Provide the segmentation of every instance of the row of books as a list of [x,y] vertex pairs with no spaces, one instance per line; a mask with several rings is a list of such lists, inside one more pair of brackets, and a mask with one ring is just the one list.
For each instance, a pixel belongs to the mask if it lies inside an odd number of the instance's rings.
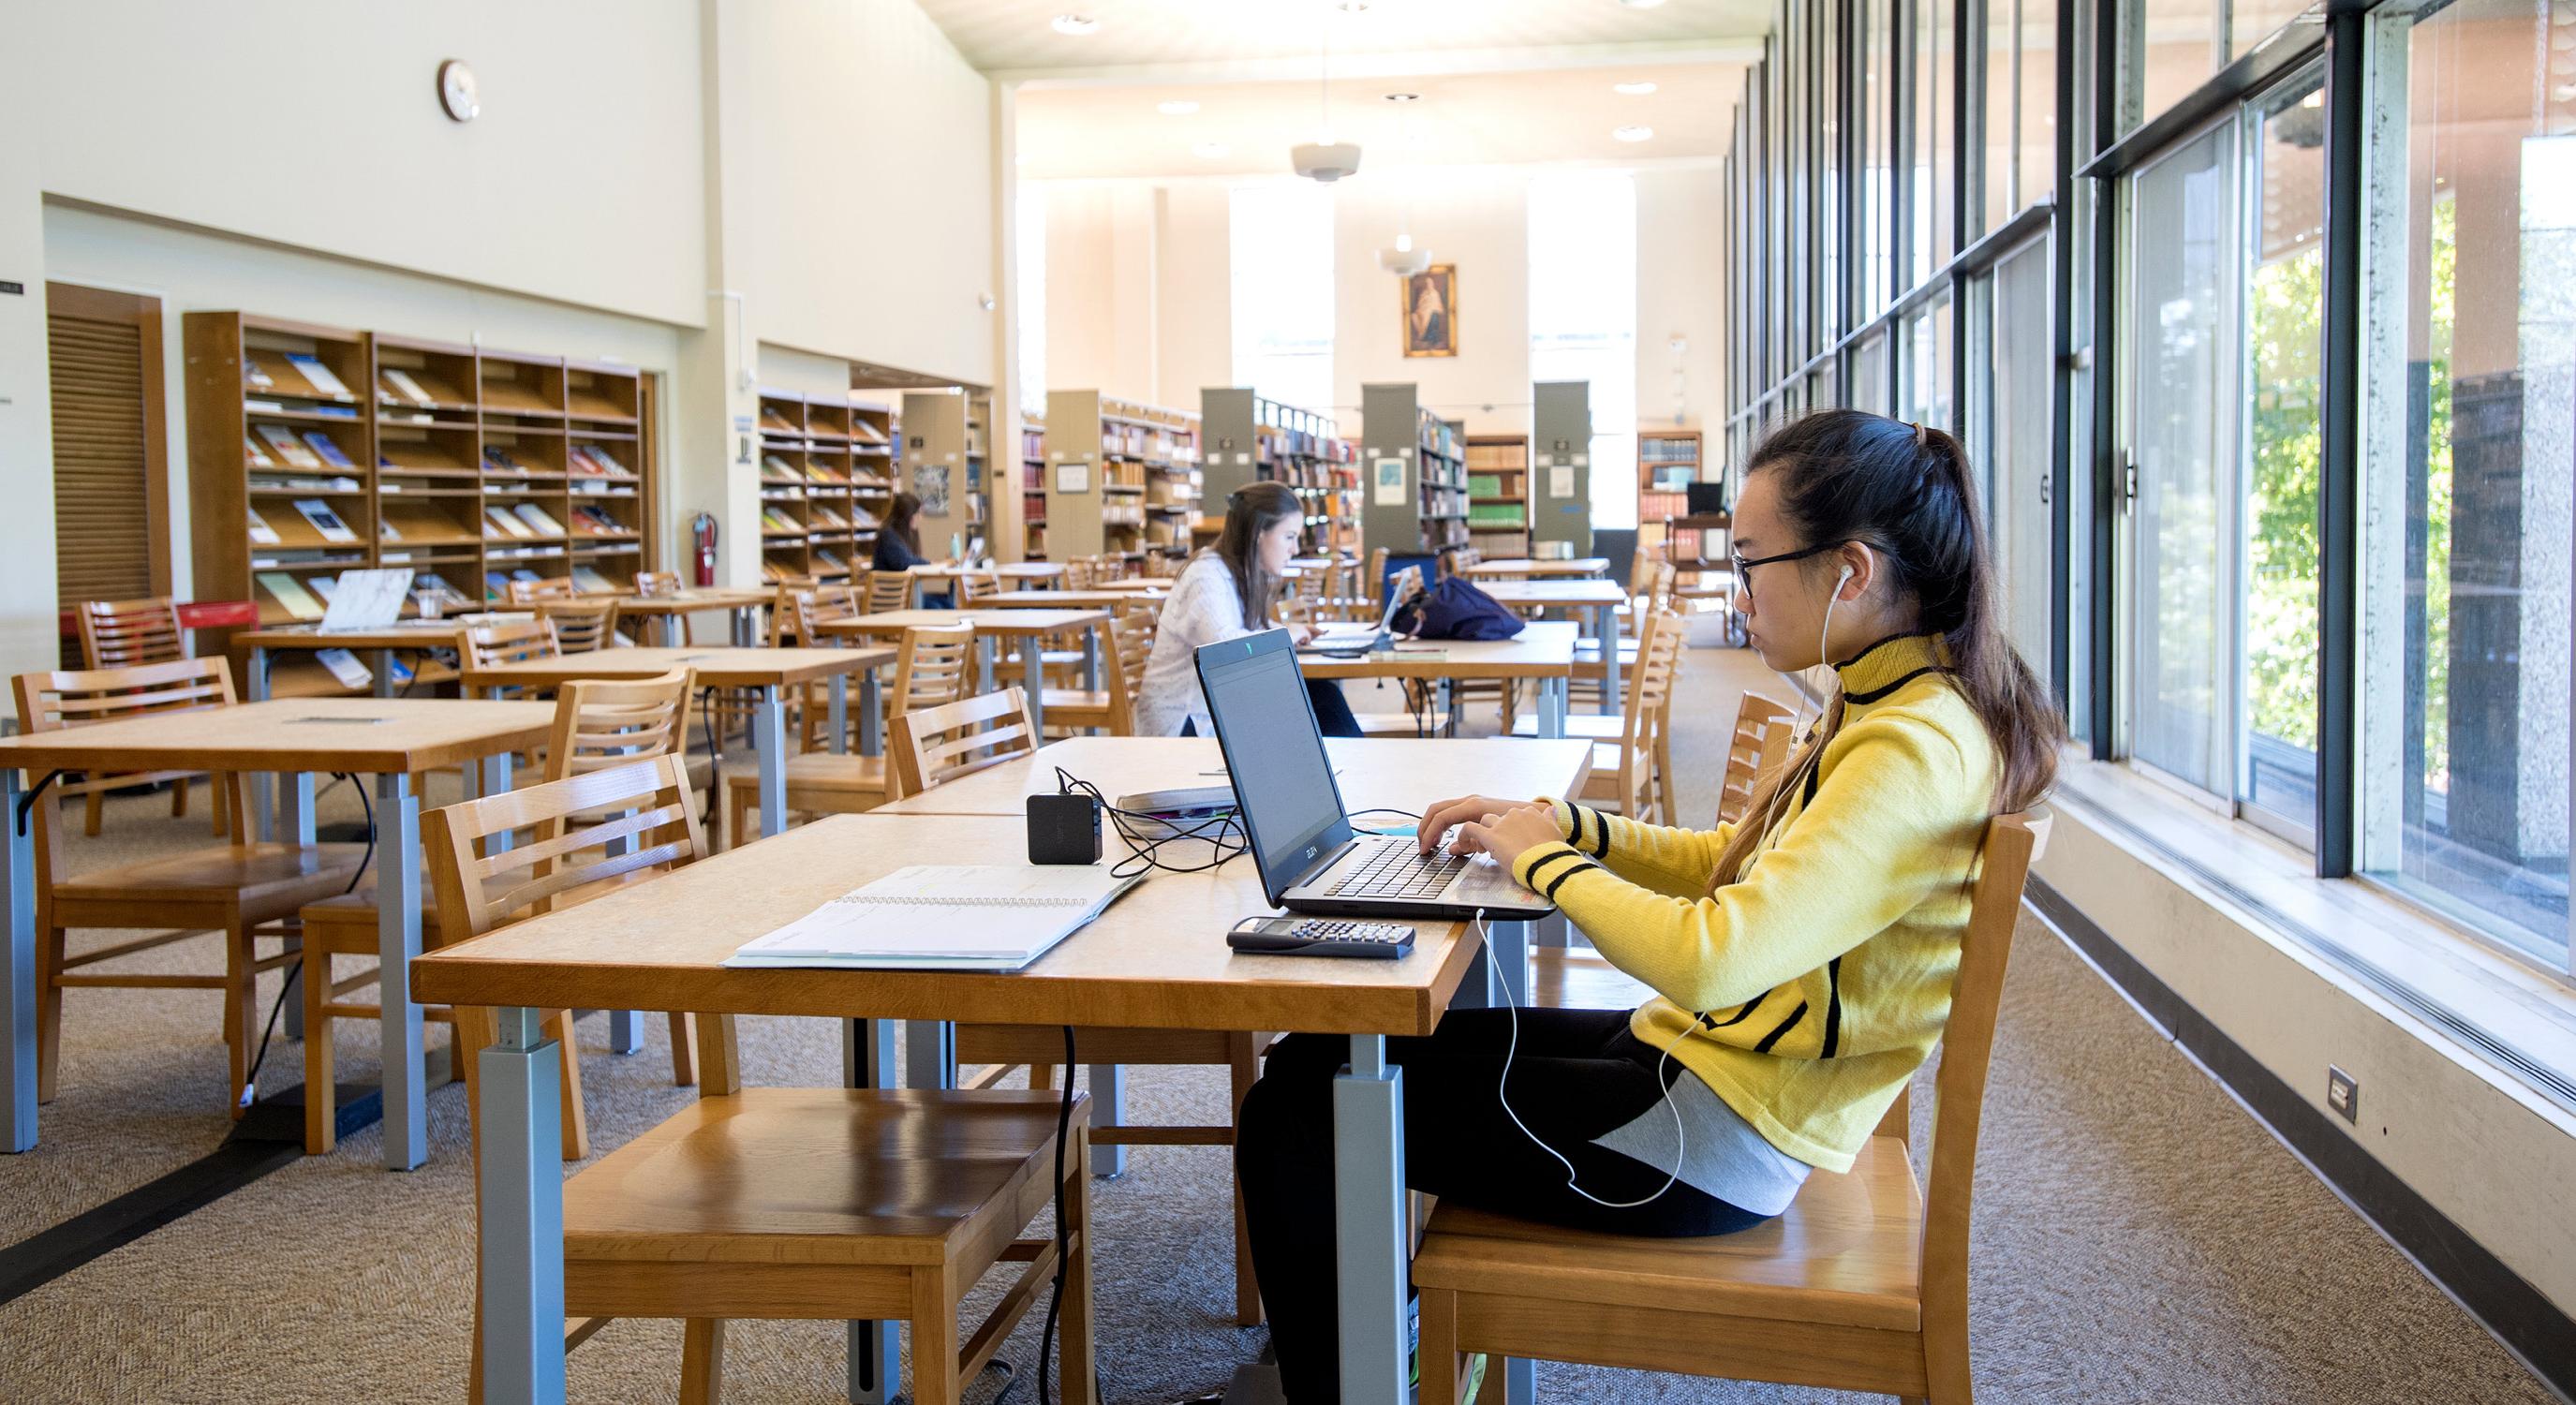
[[[358,534],[321,498],[292,500],[292,506],[310,528],[328,544],[350,544],[358,541]],[[247,508],[247,528],[253,545],[270,546],[282,545],[282,536],[256,506]]]
[[511,507],[494,504],[483,507],[485,527],[482,534],[486,540],[521,539],[561,539],[567,535],[563,525],[535,503],[521,503]]
[[343,400],[353,398],[346,384],[318,356],[308,353],[282,353],[285,368],[296,378],[281,382],[259,355],[246,354],[244,358],[244,390],[301,398],[335,398]]
[[288,426],[275,424],[254,425],[245,440],[248,467],[255,469],[275,469],[282,463],[287,467],[307,469],[333,468],[348,469],[357,466],[326,433],[318,430],[308,430],[299,435]]

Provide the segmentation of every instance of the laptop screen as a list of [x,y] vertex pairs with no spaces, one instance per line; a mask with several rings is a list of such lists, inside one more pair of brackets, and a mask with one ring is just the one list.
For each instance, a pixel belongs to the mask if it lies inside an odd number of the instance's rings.
[[1196,665],[1265,891],[1273,904],[1314,866],[1315,861],[1352,836],[1328,759],[1286,630],[1272,631],[1201,647],[1196,654]]

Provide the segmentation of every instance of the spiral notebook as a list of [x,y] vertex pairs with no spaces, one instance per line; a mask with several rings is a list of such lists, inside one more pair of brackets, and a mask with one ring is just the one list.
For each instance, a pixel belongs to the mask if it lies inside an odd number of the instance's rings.
[[797,967],[1011,971],[1024,967],[1095,918],[1142,878],[1116,878],[1106,866],[917,865],[906,867],[829,902],[807,916],[742,946],[725,964],[734,968]]

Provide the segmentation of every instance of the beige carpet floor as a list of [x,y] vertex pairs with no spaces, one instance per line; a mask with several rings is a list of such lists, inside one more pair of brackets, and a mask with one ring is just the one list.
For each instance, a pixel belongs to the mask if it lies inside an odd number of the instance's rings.
[[[2555,1398],[2132,1009],[2045,925],[2025,918],[2009,979],[1990,1089],[1976,1212],[1972,1304],[1979,1395],[1988,1402],[2537,1403]],[[461,1088],[431,1095],[433,1161],[410,1175],[384,1173],[374,1130],[291,1166],[0,1308],[0,1402],[432,1401],[461,1399],[468,1343],[473,1225]],[[62,1097],[44,1111],[41,1148],[0,1162],[0,1243],[12,1242],[209,1152],[227,1132],[212,992],[71,992]],[[1100,1369],[1112,1402],[1157,1402],[1219,1385],[1263,1340],[1231,1325],[1226,1157],[1210,1150],[1147,1148],[1098,1196]],[[842,1337],[833,1324],[752,1324],[735,1329],[727,1356],[732,1399],[823,1404],[841,1399]],[[595,1016],[581,1030],[594,1139],[603,1153],[679,1107],[658,1020],[641,1055],[612,1057]],[[673,1399],[679,1346],[675,1324],[621,1322],[573,1354],[572,1397],[601,1403]],[[1686,653],[1679,761],[1688,775],[1713,777],[1736,693],[1748,684],[1795,696],[1739,652]],[[1541,1393],[1556,1401],[1790,1402],[1849,1396],[1542,1365]],[[745,1027],[745,1071],[753,1082],[824,1084],[837,1079],[837,1036],[820,1021],[754,1020]],[[78,848],[87,863],[203,842],[201,820],[172,821],[156,797],[117,802],[107,836]],[[1135,1120],[1216,1120],[1224,1093],[1216,1070],[1136,1071],[1129,1080]],[[374,1030],[344,1022],[337,1043],[344,1079],[374,1076]],[[135,959],[143,967],[213,969],[211,940]],[[262,1082],[278,1088],[300,1080],[300,1048],[280,1037]],[[326,820],[358,817],[345,786],[324,801]],[[1354,684],[1354,705],[1382,710],[1393,692]],[[1033,1370],[1033,1324],[1004,1353]],[[1689,819],[1706,821],[1714,789],[1702,786]]]

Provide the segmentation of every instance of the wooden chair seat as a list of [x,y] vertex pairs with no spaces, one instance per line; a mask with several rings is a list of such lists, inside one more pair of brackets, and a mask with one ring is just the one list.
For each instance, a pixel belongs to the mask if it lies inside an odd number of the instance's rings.
[[[1564,737],[1597,740],[1615,740],[1621,736],[1624,722],[1622,717],[1574,713],[1565,718]],[[1511,735],[1520,738],[1536,738],[1538,734],[1538,718],[1525,716],[1515,721]]]
[[[886,757],[846,753],[808,752],[789,758],[785,770],[789,809],[792,813],[819,814],[864,812],[895,798]],[[725,773],[725,834],[730,845],[745,842],[752,832],[751,821],[759,812],[759,778],[756,768],[729,768]]]
[[1739,1233],[1700,1239],[1640,1238],[1557,1228],[1442,1203],[1435,1210],[1412,1272],[1417,1286],[1472,1292],[1506,1281],[1513,1296],[1666,1310],[1675,1315],[1820,1322],[1854,1328],[1906,1332],[1920,1328],[1919,1271],[1923,1201],[1904,1144],[1893,1137],[1872,1137],[1848,1174],[1813,1174],[1785,1214]]
[[1451,710],[1443,708],[1430,708],[1423,711],[1417,724],[1415,713],[1408,712],[1383,713],[1375,712],[1356,712],[1355,718],[1363,736],[1426,737],[1447,734],[1453,721]]
[[174,925],[179,915],[155,916],[148,910],[159,903],[225,908],[253,925],[290,917],[303,905],[344,888],[362,860],[362,844],[297,845],[262,843],[212,847],[111,867],[57,882],[51,891],[57,922],[71,926],[133,925],[106,921],[75,920],[108,905],[143,919],[142,925]]

